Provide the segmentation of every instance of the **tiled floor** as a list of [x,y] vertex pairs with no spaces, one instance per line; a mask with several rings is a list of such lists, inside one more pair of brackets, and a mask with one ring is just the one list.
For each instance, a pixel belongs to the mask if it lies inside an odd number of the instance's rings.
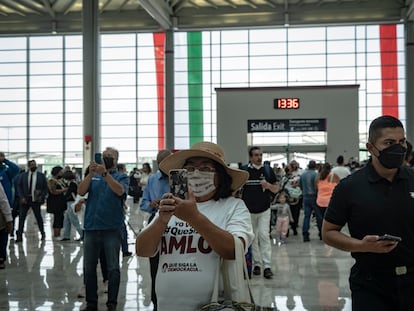
[[[10,255],[5,270],[0,270],[0,310],[78,310],[84,308],[84,300],[76,297],[82,282],[82,243],[74,241],[61,242],[51,238],[50,214],[44,214],[45,226],[47,237],[45,242],[40,241],[37,228],[32,212],[27,219],[27,229],[22,243],[16,243],[12,240],[9,244]],[[350,255],[327,246],[317,238],[315,225],[312,227],[311,242],[303,243],[300,236],[290,236],[285,245],[273,244],[273,267],[274,277],[271,281],[259,276],[252,276],[252,291],[257,304],[264,306],[276,306],[278,311],[291,310],[328,311],[351,310],[350,295],[348,284],[349,270],[353,262]],[[121,285],[118,300],[118,310],[152,310],[149,287],[150,283],[148,259],[134,256],[121,259]],[[131,207],[129,223],[135,228],[138,222],[136,210]],[[106,294],[100,289],[99,300],[100,310],[105,310]],[[133,232],[129,230],[129,251],[135,251]]]

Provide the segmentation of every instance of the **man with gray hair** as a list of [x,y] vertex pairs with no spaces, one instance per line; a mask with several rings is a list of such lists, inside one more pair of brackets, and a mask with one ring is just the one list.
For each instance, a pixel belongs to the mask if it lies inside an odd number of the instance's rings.
[[100,255],[103,249],[106,258],[108,277],[108,289],[107,310],[116,310],[117,300],[120,283],[120,276],[119,257],[121,242],[121,237],[120,230],[124,224],[123,198],[128,189],[128,183],[129,179],[126,174],[118,172],[117,167],[119,154],[116,149],[107,147],[102,154],[102,164],[92,161],[89,167],[89,172],[84,179],[79,185],[78,190],[78,194],[83,196],[88,192],[88,199],[86,203],[84,222],[84,278],[86,293],[86,301],[87,305],[85,310],[98,310],[97,279],[97,263]]

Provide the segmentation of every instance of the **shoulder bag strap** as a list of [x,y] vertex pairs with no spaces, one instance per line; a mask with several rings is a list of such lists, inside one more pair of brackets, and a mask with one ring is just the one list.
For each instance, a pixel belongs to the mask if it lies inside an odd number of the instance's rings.
[[249,302],[254,303],[253,296],[251,290],[246,261],[245,259],[243,242],[237,237],[233,235],[235,244],[235,260],[223,260],[222,266],[222,270],[224,290],[225,298],[233,301],[242,302]]

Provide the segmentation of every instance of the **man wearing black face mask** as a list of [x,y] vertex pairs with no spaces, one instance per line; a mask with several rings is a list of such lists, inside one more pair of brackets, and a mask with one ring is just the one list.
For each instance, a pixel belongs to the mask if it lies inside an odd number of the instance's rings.
[[[391,116],[382,116],[372,121],[369,130],[369,138],[366,146],[372,157],[366,166],[342,180],[335,188],[325,215],[322,232],[324,241],[328,244],[345,251],[349,251],[356,262],[352,268],[349,280],[352,293],[352,310],[356,311],[363,310],[389,311],[394,310],[411,310],[414,304],[414,171],[403,165],[407,144],[402,123],[397,119]],[[349,236],[340,231],[347,222],[349,230]],[[395,238],[383,238],[384,234],[395,236]]]
[[28,163],[28,171],[22,174],[17,183],[16,191],[21,201],[21,204],[19,212],[19,224],[16,242],[22,242],[22,238],[26,216],[29,209],[32,208],[34,214],[41,234],[41,239],[45,240],[44,224],[41,212],[40,207],[45,201],[48,191],[47,181],[45,175],[42,173],[37,171],[37,165],[35,160],[30,160]]
[[107,148],[102,154],[104,164],[99,164],[93,161],[89,167],[89,172],[84,179],[78,186],[78,194],[83,196],[88,192],[88,199],[86,205],[84,219],[84,277],[86,293],[86,301],[87,305],[85,310],[97,310],[98,303],[97,286],[97,263],[102,250],[104,250],[107,265],[108,281],[108,289],[107,310],[115,310],[116,308],[120,282],[120,276],[119,257],[122,238],[120,230],[124,224],[123,198],[128,189],[129,177],[124,173],[118,172],[117,167],[119,154],[117,150],[113,148]]

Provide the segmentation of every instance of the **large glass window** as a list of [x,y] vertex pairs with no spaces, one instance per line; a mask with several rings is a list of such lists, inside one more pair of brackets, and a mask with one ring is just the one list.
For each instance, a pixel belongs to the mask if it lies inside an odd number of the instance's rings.
[[[400,119],[405,123],[405,94],[404,25],[396,25],[396,37],[384,35],[379,25],[210,31],[196,32],[178,32],[174,33],[175,135],[175,149],[187,148],[194,142],[202,139],[216,141],[216,100],[215,87],[256,87],[359,84],[359,119],[360,145],[363,149],[369,122],[383,112],[384,66],[398,73],[394,83],[398,87],[390,93],[395,95]],[[36,158],[39,163],[47,165],[56,163],[74,165],[83,164],[83,128],[82,37],[78,35],[56,35],[52,36],[0,37],[0,150],[5,151],[21,164],[25,164],[28,158]],[[121,161],[131,165],[153,160],[158,150],[163,146],[164,134],[164,51],[157,34],[147,33],[129,33],[125,34],[103,34],[101,38],[100,87],[101,121],[101,146],[113,146],[121,151]],[[397,41],[395,49],[381,50],[381,43]],[[396,56],[397,63],[389,63],[387,55]]]

